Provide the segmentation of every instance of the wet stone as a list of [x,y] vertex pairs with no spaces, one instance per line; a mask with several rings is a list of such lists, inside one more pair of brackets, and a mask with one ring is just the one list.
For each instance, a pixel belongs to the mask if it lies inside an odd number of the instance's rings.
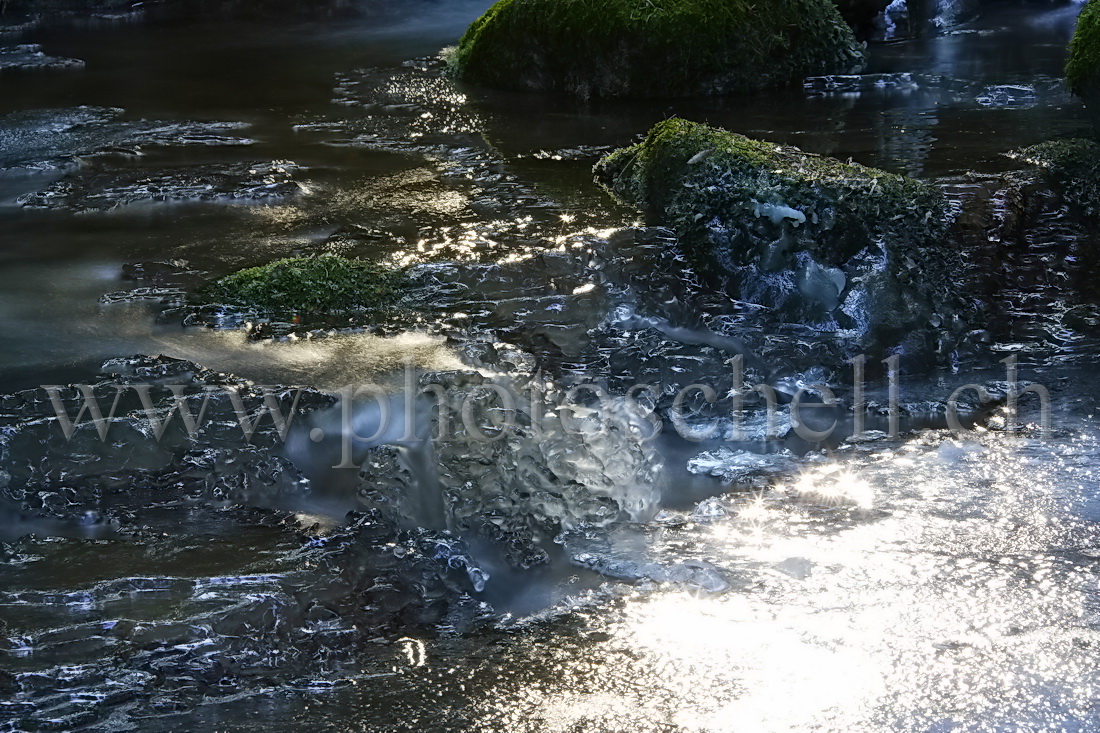
[[[0,46],[0,72],[80,69],[84,67],[84,62],[77,59],[57,57],[48,55],[36,44],[24,44],[12,46]],[[0,39],[4,36],[0,29]]]

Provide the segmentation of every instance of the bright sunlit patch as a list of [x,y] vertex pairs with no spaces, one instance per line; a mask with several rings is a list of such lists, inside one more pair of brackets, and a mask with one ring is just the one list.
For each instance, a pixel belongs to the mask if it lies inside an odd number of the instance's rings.
[[512,219],[503,219],[463,223],[458,225],[441,227],[433,232],[431,236],[420,239],[396,257],[396,264],[407,267],[433,260],[458,261],[473,261],[492,255],[497,264],[516,263],[530,259],[538,250],[532,247],[517,245],[513,238],[516,233],[528,230],[534,224],[531,215]]
[[800,496],[837,506],[852,506],[864,509],[872,508],[874,501],[874,490],[869,483],[836,463],[812,468],[800,474],[791,489]]
[[156,338],[157,347],[167,356],[194,361],[216,369],[233,373],[261,383],[308,384],[324,389],[337,389],[347,385],[400,383],[406,362],[426,371],[442,371],[461,368],[462,362],[442,338],[420,333],[408,332],[389,338],[365,333],[341,335],[295,342],[253,341],[242,331],[223,331],[193,330],[167,333]]
[[763,523],[769,517],[769,511],[765,502],[763,495],[757,495],[752,501],[745,504],[741,507],[737,513],[738,517],[755,525]]
[[[1065,721],[1093,717],[1097,659],[1081,650],[1096,643],[1093,616],[1096,583],[1093,568],[1066,558],[1067,541],[1095,549],[1094,523],[1065,522],[1065,498],[1055,492],[1072,484],[1092,504],[1096,471],[1087,472],[1091,482],[1065,482],[1098,454],[1096,438],[1074,448],[1037,441],[1022,444],[993,434],[965,444],[930,430],[887,453],[850,454],[844,463],[807,461],[804,472],[762,495],[723,497],[722,505],[732,510],[693,525],[669,524],[645,539],[627,534],[617,547],[632,547],[636,564],[706,559],[730,584],[724,592],[703,594],[669,585],[628,598],[620,614],[597,629],[610,639],[525,655],[522,663],[538,670],[510,693],[485,695],[486,706],[505,711],[516,724],[491,729],[519,729],[525,720],[540,720],[540,730],[765,731],[815,730],[872,733],[883,730],[1062,729]],[[819,511],[825,505],[864,507],[873,504],[877,512]]]
[[674,719],[681,729],[695,731],[782,730],[802,729],[832,718],[858,719],[859,712],[884,692],[882,677],[861,650],[838,648],[825,637],[806,633],[802,609],[765,609],[746,596],[725,596],[706,599],[671,593],[636,607],[626,628],[634,648],[648,649],[667,683],[677,688],[682,704]]
[[409,637],[401,637],[398,641],[409,665],[413,667],[421,667],[425,665],[427,661],[427,651],[426,646],[422,640]]

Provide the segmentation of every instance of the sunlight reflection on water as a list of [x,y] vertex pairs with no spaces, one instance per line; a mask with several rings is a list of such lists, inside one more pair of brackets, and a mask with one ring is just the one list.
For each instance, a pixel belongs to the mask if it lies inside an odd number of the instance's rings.
[[1077,549],[1095,545],[1095,530],[1074,511],[1080,498],[1094,490],[1099,469],[1082,452],[1097,446],[1095,436],[1082,437],[1068,456],[1058,444],[986,434],[979,440],[959,440],[943,433],[925,433],[891,451],[816,465],[796,477],[788,491],[743,499],[737,517],[708,523],[668,543],[712,560],[734,584],[723,595],[671,590],[630,600],[606,629],[608,642],[555,653],[553,666],[572,670],[524,689],[522,704],[550,730],[836,730],[1056,728],[1087,717],[1100,673],[1100,663],[1084,651],[1097,641],[1095,561],[1082,562]]

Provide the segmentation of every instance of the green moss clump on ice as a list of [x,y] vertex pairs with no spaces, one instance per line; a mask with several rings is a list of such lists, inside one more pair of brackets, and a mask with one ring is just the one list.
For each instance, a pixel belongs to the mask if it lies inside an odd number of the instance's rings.
[[1068,87],[1075,93],[1079,95],[1091,94],[1100,91],[1100,0],[1090,0],[1080,14],[1074,36],[1070,46],[1069,58],[1065,70]]
[[376,263],[333,255],[322,255],[314,257],[288,258],[237,272],[222,278],[203,289],[199,294],[203,299],[227,304],[308,313],[325,313],[383,306],[396,300],[403,277],[402,272]]
[[[821,262],[842,263],[879,237],[888,237],[893,244],[924,244],[942,237],[948,227],[947,204],[941,192],[929,184],[896,174],[807,153],[796,148],[750,139],[738,134],[681,119],[669,119],[656,125],[641,144],[615,151],[596,165],[596,178],[621,199],[640,208],[675,228],[687,244],[722,248],[714,236],[723,229],[731,234],[728,245],[736,246],[739,239],[747,249],[752,240],[766,239],[768,226],[788,222],[786,236],[799,242],[798,248],[813,252]],[[725,253],[732,260],[740,259],[734,251]],[[734,236],[739,227],[743,236]]]
[[469,27],[448,61],[453,72],[463,80],[495,87],[522,90],[560,90],[584,97],[645,97],[710,95],[742,92],[787,85],[813,74],[850,73],[862,66],[863,49],[830,0],[564,0],[500,0]]
[[1100,143],[1085,139],[1066,139],[1045,142],[1025,148],[1012,154],[1014,158],[1036,165],[1043,170],[1047,177],[1062,189],[1067,200],[1080,208],[1090,217],[1100,217]]

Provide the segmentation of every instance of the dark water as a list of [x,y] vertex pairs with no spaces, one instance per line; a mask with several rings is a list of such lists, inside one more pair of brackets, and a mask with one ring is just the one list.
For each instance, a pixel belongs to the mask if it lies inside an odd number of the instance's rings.
[[[873,44],[864,77],[808,80],[806,88],[730,100],[593,103],[465,88],[442,77],[435,58],[489,2],[413,2],[403,13],[326,23],[197,22],[180,25],[125,23],[30,31],[20,40],[85,66],[0,75],[0,491],[0,720],[5,729],[670,730],[1088,730],[1096,728],[1097,546],[1096,307],[1066,296],[1075,249],[1092,236],[1052,199],[1021,245],[1004,255],[1003,321],[989,325],[988,351],[959,369],[903,382],[904,436],[841,441],[824,450],[793,439],[765,440],[762,415],[753,413],[745,441],[693,443],[671,436],[639,444],[623,411],[607,436],[568,436],[559,421],[490,447],[386,436],[356,445],[358,469],[330,470],[339,450],[333,393],[348,384],[399,388],[406,360],[469,391],[456,369],[523,386],[542,368],[554,395],[582,376],[620,388],[635,383],[731,385],[725,359],[746,352],[755,373],[779,386],[850,381],[828,340],[807,329],[774,327],[753,307],[705,290],[663,230],[648,227],[591,183],[592,162],[672,114],[939,182],[959,205],[993,195],[1013,148],[1089,129],[1082,105],[1064,92],[1060,73],[1078,7],[997,6],[976,22],[932,39]],[[287,255],[317,252],[387,258],[414,267],[406,308],[372,323],[280,339],[251,339],[231,313],[211,316],[220,328],[184,324],[180,293],[210,277]],[[311,386],[285,445],[267,422],[251,443],[241,439],[225,394],[213,402],[214,427],[189,438],[177,425],[155,442],[133,402],[103,442],[88,429],[63,441],[41,384],[94,383],[105,373],[185,384],[191,395],[228,381],[258,401],[257,384]],[[979,429],[956,434],[940,429],[945,398],[960,384],[1004,382],[998,359],[1010,354],[1053,393],[1053,433],[1009,432],[999,411],[974,416]],[[356,409],[360,436],[378,422],[377,407]],[[867,427],[886,431],[889,415],[879,409]],[[195,364],[125,358],[160,354]]]

